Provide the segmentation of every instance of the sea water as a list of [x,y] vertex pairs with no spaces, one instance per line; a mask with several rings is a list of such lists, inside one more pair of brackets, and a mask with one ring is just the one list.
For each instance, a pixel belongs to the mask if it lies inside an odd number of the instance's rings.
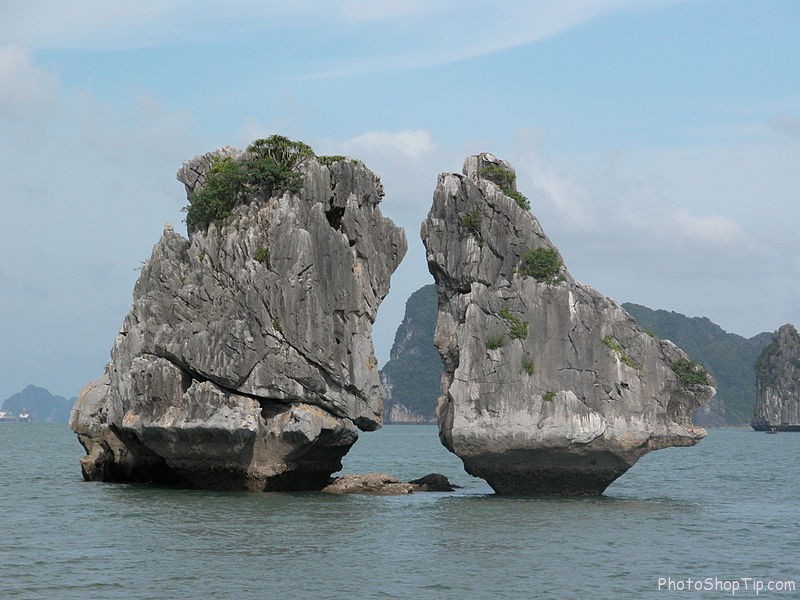
[[408,480],[435,470],[463,487],[456,493],[422,493],[396,497],[330,496],[318,493],[225,493],[82,481],[78,461],[83,451],[66,425],[0,424],[0,599],[171,599],[176,598],[285,599],[413,598],[494,599],[547,598],[715,598],[757,596],[765,598],[799,598],[800,575],[800,434],[767,435],[745,430],[711,430],[708,438],[695,447],[670,449],[649,453],[600,497],[579,499],[496,497],[484,482],[464,474],[460,461],[440,446],[435,426],[395,425],[362,436],[345,460],[345,472],[384,471]]

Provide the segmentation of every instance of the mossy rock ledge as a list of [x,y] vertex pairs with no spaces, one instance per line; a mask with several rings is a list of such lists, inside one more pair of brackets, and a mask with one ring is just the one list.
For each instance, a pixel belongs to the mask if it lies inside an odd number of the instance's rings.
[[[300,191],[278,191],[269,195],[245,188],[229,214],[202,227],[190,227],[188,240],[167,226],[135,284],[132,307],[116,337],[104,375],[83,388],[69,422],[87,452],[80,464],[87,480],[160,483],[210,489],[287,490],[321,489],[341,466],[341,459],[357,439],[358,430],[373,430],[381,425],[382,392],[370,333],[381,301],[388,292],[391,276],[406,252],[405,233],[380,212],[383,189],[379,178],[359,161],[342,158],[323,164],[313,155],[296,168],[303,178]],[[228,146],[185,162],[177,174],[190,199],[203,188],[206,171],[224,156],[240,161],[245,152]]]
[[[421,231],[430,270],[438,288],[438,313],[435,342],[444,363],[441,396],[437,410],[440,438],[445,446],[461,458],[468,473],[486,480],[497,493],[527,495],[599,495],[648,451],[673,446],[692,446],[705,436],[705,429],[692,424],[690,415],[716,393],[709,377],[704,384],[683,382],[673,366],[689,359],[675,344],[647,335],[617,303],[571,277],[560,254],[535,218],[494,182],[482,176],[488,164],[514,172],[510,164],[486,153],[467,157],[462,174],[446,173],[439,175],[431,209]],[[538,247],[549,250],[548,272],[534,274],[522,264]],[[463,215],[473,215],[478,225],[473,231],[463,226]],[[502,345],[487,343],[503,335]]]

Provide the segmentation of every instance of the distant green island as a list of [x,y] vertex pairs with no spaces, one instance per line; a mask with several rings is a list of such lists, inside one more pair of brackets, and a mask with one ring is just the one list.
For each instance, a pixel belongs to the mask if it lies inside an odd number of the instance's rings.
[[46,388],[29,385],[21,391],[5,399],[0,407],[1,412],[6,413],[6,419],[10,421],[20,421],[19,415],[29,415],[30,422],[49,423],[68,423],[71,410],[76,398],[69,399],[51,394]]
[[438,351],[433,343],[437,317],[437,300],[435,284],[429,284],[415,291],[407,300],[404,318],[396,333],[389,360],[381,371],[381,379],[387,394],[384,404],[384,423],[408,423],[435,422],[435,412],[443,369]]

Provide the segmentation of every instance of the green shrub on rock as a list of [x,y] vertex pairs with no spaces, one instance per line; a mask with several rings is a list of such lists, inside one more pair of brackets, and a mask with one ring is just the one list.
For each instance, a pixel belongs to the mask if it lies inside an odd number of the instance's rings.
[[533,361],[528,354],[523,356],[522,363],[522,368],[525,373],[531,377],[534,373],[535,369],[535,365]]
[[187,213],[186,222],[190,229],[207,228],[210,223],[226,218],[240,201],[244,192],[252,191],[269,196],[285,191],[296,193],[303,188],[303,174],[298,171],[299,166],[314,155],[313,149],[305,143],[291,140],[283,136],[274,135],[267,138],[256,140],[248,146],[246,154],[238,161],[230,157],[216,157],[205,175],[205,182],[202,188],[192,195],[183,210]]
[[480,168],[478,175],[481,177],[490,180],[504,190],[511,188],[515,181],[516,177],[511,171],[499,165],[490,163]]
[[638,368],[634,361],[629,357],[624,349],[618,341],[613,336],[609,335],[602,338],[601,342],[607,347],[614,351],[619,357],[622,362],[628,366],[635,369]]
[[312,148],[302,142],[289,140],[283,136],[273,135],[268,138],[255,140],[247,149],[247,154],[243,164],[248,184],[263,193],[270,196],[281,191],[299,192],[302,188],[304,175],[296,170],[301,164],[314,155]]
[[189,203],[183,210],[187,213],[186,219],[187,225],[191,228],[205,228],[213,221],[221,220],[229,215],[236,204],[245,181],[245,174],[238,162],[230,157],[222,157],[214,160],[206,175],[206,180],[203,188],[191,196]]
[[254,254],[253,258],[258,262],[264,264],[268,264],[270,256],[270,252],[268,248],[262,246],[257,248]]
[[529,201],[526,196],[519,192],[515,190],[511,189],[511,190],[504,191],[505,194],[515,200],[518,206],[524,210],[530,211],[531,205]]
[[347,160],[347,157],[343,155],[324,155],[322,156],[318,156],[317,158],[320,164],[329,167],[336,162]]
[[546,283],[554,283],[558,280],[560,271],[563,264],[557,252],[551,248],[540,247],[529,251],[523,256],[521,265],[518,269],[519,274],[525,277],[532,277],[538,281]]
[[498,349],[503,346],[504,340],[504,335],[499,335],[501,336],[496,336],[488,338],[486,345],[487,349],[494,350]]
[[695,385],[710,385],[708,374],[700,364],[693,360],[680,359],[672,364],[672,369],[678,376],[684,386]]
[[526,196],[513,188],[516,178],[515,174],[511,171],[499,165],[493,164],[487,164],[479,169],[478,174],[479,176],[489,180],[499,186],[505,195],[515,200],[518,206],[524,210],[530,210],[531,206],[529,201]]
[[508,309],[501,309],[498,315],[505,320],[509,330],[509,334],[512,338],[519,339],[525,339],[528,334],[528,322],[512,315]]
[[288,170],[293,170],[297,168],[308,159],[314,156],[313,148],[301,141],[294,141],[284,136],[277,135],[273,135],[267,138],[257,139],[248,146],[247,152],[252,154],[260,158],[269,159],[283,169]]
[[482,221],[482,217],[480,213],[475,212],[471,212],[461,216],[461,223],[463,227],[473,234],[476,235],[480,233],[480,228]]

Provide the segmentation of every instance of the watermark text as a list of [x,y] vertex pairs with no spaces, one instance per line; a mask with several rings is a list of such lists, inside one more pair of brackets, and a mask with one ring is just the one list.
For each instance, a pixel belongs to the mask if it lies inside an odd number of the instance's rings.
[[689,577],[685,578],[659,577],[657,583],[659,591],[716,591],[729,594],[734,596],[738,593],[748,593],[758,595],[762,593],[777,592],[791,592],[796,591],[796,584],[795,580],[771,579],[765,579],[749,577],[744,577],[732,579],[722,579],[715,577],[693,578]]

